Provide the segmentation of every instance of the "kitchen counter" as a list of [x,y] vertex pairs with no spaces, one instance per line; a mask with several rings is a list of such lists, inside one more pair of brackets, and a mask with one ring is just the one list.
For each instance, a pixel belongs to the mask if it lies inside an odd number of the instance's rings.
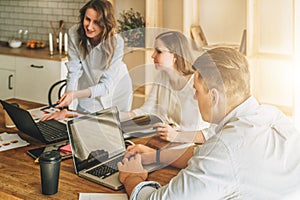
[[30,49],[25,46],[25,44],[24,44],[19,48],[13,48],[9,47],[7,42],[2,42],[1,40],[0,45],[0,54],[15,56],[25,57],[29,58],[33,58],[49,60],[58,61],[65,61],[68,59],[67,56],[63,55],[59,55],[58,52],[55,52],[53,56],[50,56],[49,51],[49,50],[47,47],[42,49]]

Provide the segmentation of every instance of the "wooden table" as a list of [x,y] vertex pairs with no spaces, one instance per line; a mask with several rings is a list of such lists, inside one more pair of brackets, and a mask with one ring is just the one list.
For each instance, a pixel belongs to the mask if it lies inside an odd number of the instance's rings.
[[[0,152],[0,199],[54,199],[65,200],[69,199],[71,200],[78,199],[80,193],[124,193],[125,190],[115,191],[95,183],[79,177],[75,174],[72,159],[69,159],[62,161],[59,181],[58,193],[51,195],[43,195],[41,192],[41,187],[39,165],[34,163],[34,160],[25,152],[28,150],[43,145],[42,143],[22,133],[16,129],[13,130],[5,128],[3,110],[2,105],[0,105],[0,132],[15,132],[31,144],[29,146],[23,147],[2,152]],[[166,167],[150,174],[149,175],[148,180],[157,181],[164,186],[173,177],[178,173],[177,169],[170,167]],[[30,109],[42,106],[42,104],[39,104],[15,99],[11,99],[7,102],[15,102],[25,109]],[[148,139],[136,139],[136,142],[146,143]]]

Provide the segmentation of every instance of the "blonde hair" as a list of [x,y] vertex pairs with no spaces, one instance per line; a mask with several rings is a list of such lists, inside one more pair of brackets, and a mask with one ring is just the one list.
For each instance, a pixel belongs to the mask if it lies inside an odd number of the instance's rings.
[[224,47],[220,47],[208,51],[198,57],[193,66],[198,72],[200,81],[203,81],[207,91],[210,89],[215,88],[226,95],[226,98],[232,102],[242,101],[246,99],[251,95],[250,88],[250,74],[248,62],[244,55],[233,49]]
[[175,55],[176,61],[175,60],[177,69],[175,69],[183,75],[187,75],[191,74],[195,71],[194,70],[192,66],[193,59],[192,54],[190,47],[190,45],[187,39],[182,33],[175,31],[169,31],[162,33],[156,37],[156,41],[158,39],[162,41],[167,49],[172,53]]

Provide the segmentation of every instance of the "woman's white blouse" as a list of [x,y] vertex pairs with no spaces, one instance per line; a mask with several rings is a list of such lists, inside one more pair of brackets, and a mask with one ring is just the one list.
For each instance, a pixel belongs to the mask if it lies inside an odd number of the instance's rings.
[[82,98],[78,99],[78,105],[80,110],[92,112],[113,106],[117,106],[120,111],[129,111],[131,107],[132,97],[132,83],[125,63],[122,61],[124,53],[124,40],[118,35],[116,35],[117,44],[115,52],[112,58],[110,67],[107,70],[107,59],[102,48],[102,42],[95,47],[93,49],[88,41],[88,53],[85,59],[79,48],[79,43],[77,31],[78,25],[75,25],[69,29],[69,43],[68,56],[69,60],[66,64],[68,69],[67,84],[67,91],[80,90],[89,88],[91,92],[91,96],[88,98]]

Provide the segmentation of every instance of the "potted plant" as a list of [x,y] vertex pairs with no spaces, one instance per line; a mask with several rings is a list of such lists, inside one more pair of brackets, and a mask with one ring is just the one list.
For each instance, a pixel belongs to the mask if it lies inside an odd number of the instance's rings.
[[118,30],[118,32],[122,35],[124,39],[125,45],[132,47],[144,47],[145,45],[145,22],[144,18],[139,11],[134,11],[132,7],[130,10],[124,11],[120,14],[120,18],[117,21],[119,25]]

